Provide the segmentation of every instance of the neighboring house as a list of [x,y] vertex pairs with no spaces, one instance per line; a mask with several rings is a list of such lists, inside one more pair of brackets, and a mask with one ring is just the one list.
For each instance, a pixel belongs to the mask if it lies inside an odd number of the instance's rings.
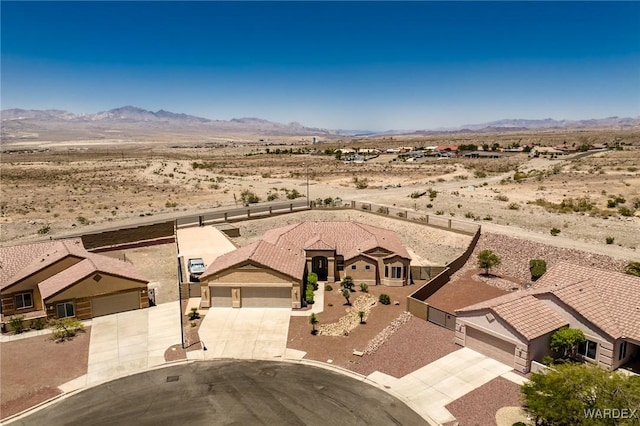
[[4,326],[13,315],[20,315],[27,319],[73,317],[84,319],[123,311],[148,307],[147,280],[138,273],[132,265],[109,257],[88,252],[84,248],[80,239],[68,239],[0,248],[0,279],[1,321]]
[[515,292],[458,310],[457,314],[455,340],[457,344],[471,348],[512,366],[519,371],[526,372],[530,370],[531,361],[541,361],[544,356],[550,354],[550,339],[553,332],[565,325],[582,330],[588,341],[579,347],[579,354],[584,360],[593,362],[608,370],[613,370],[640,356],[640,278],[625,274],[565,263],[560,263],[548,271],[531,289]]
[[307,274],[312,271],[317,274],[320,281],[340,281],[347,275],[351,276],[356,284],[399,286],[408,284],[411,258],[395,232],[359,223],[343,222],[304,222],[268,231],[259,241],[218,257],[207,269],[201,277],[202,307],[281,307],[300,308],[303,300]]

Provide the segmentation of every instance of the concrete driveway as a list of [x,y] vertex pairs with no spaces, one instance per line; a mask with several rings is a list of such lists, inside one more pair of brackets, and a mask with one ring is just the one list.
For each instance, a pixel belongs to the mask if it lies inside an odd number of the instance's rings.
[[223,358],[280,360],[284,358],[286,348],[291,308],[211,308],[202,321],[199,330],[200,339],[208,349],[203,352],[204,359],[210,359]]
[[512,368],[493,359],[467,348],[463,348],[431,363],[399,379],[393,377],[377,371],[368,376],[370,380],[390,388],[393,393],[409,403],[418,413],[443,424],[456,420],[445,406],[479,387],[500,376],[520,384],[526,379],[512,372]]
[[64,391],[71,391],[92,383],[108,380],[127,374],[165,363],[164,353],[170,346],[181,343],[180,322],[180,314],[178,301],[162,304],[153,307],[94,318],[92,322],[89,349],[87,374],[60,387]]
[[185,266],[189,258],[202,258],[207,267],[219,256],[228,252],[235,250],[236,248],[226,236],[226,235],[213,226],[209,225],[210,226],[181,228],[177,229],[177,242],[179,250],[179,254],[184,258]]

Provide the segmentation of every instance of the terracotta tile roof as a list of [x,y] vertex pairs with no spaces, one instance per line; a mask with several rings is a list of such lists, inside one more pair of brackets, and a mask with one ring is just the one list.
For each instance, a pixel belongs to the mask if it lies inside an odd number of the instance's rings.
[[531,340],[557,329],[563,326],[568,325],[568,321],[564,319],[541,301],[530,295],[528,295],[497,306],[491,310],[502,318],[527,339]]
[[74,256],[80,259],[84,258],[88,253],[84,248],[80,239],[51,241],[0,248],[0,290],[3,290],[34,273],[68,256]]
[[267,231],[260,241],[218,257],[209,267],[202,276],[202,279],[246,261],[251,261],[284,273],[297,279],[301,278],[304,271],[306,258],[304,250],[318,249],[323,250],[334,250],[348,260],[360,254],[379,247],[396,254],[407,259],[412,259],[395,232],[363,224],[350,222],[303,222]]
[[253,263],[276,270],[297,280],[301,278],[304,272],[305,262],[306,257],[304,251],[294,248],[286,248],[277,246],[263,240],[259,241],[220,256],[214,260],[200,278],[203,279],[245,262]]
[[[488,308],[494,310],[500,306],[528,296],[533,296],[539,299],[544,295],[551,295],[570,307],[605,333],[614,338],[629,337],[640,341],[640,277],[635,277],[627,274],[587,267],[561,262],[548,271],[536,284],[536,288],[516,292],[463,308],[456,312],[469,312]],[[540,322],[545,321],[541,315],[533,315],[529,319]]]
[[[139,274],[131,264],[104,256],[88,253],[88,256],[83,260],[46,280],[39,283],[38,285],[42,298],[46,299],[75,284],[87,277],[95,273],[101,273],[107,275],[111,275],[136,281],[138,281],[142,284],[148,284],[147,280]],[[96,285],[100,285],[98,281]]]

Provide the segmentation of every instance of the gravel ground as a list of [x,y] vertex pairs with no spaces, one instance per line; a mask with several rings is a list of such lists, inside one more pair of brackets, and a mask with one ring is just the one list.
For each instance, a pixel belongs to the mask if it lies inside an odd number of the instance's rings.
[[[491,278],[488,285],[478,274],[479,269],[473,269],[468,271],[464,275],[459,275],[440,289],[426,300],[428,304],[450,313],[454,313],[455,310],[501,296],[509,292],[504,289],[494,285],[495,281]],[[509,284],[508,289],[519,286],[507,280],[501,280]]]
[[50,335],[39,336],[1,343],[0,348],[0,419],[17,413],[42,402],[61,393],[58,386],[87,373],[89,345],[91,329],[87,327],[84,332],[79,333],[76,337],[69,341],[57,343],[52,340]]
[[522,402],[520,398],[520,387],[516,384],[503,378],[499,377],[447,405],[446,407],[458,421],[460,426],[485,426],[496,425],[496,412],[501,408],[507,406],[521,406]]
[[349,210],[320,210],[308,211],[240,222],[233,224],[240,229],[240,237],[232,239],[238,246],[245,246],[259,239],[268,230],[304,221],[351,221],[364,223],[390,230],[395,231],[405,246],[414,252],[420,265],[442,265],[453,260],[465,250],[471,240],[470,236],[445,231],[420,224],[348,209]]
[[[474,251],[465,266],[452,275],[452,280],[464,275],[477,267],[477,255],[481,250],[489,249],[496,253],[501,259],[501,264],[491,269],[491,273],[498,276],[504,275],[513,278],[523,284],[530,280],[529,259],[542,259],[546,261],[548,269],[562,261],[568,262],[579,265],[623,272],[627,261],[613,258],[603,254],[596,254],[569,248],[560,248],[522,239],[510,237],[503,235],[483,232]],[[491,278],[480,278],[491,285]]]
[[352,365],[350,369],[361,374],[368,375],[375,371],[380,371],[386,374],[399,378],[461,348],[453,343],[454,335],[453,331],[422,320],[413,316],[409,321],[399,329],[373,354],[363,356],[358,363]]
[[143,247],[121,250],[117,250],[99,253],[100,254],[130,262],[144,277],[149,280],[152,287],[156,287],[156,303],[159,304],[178,300],[177,279],[177,268],[175,260],[177,257],[176,243],[163,244]]

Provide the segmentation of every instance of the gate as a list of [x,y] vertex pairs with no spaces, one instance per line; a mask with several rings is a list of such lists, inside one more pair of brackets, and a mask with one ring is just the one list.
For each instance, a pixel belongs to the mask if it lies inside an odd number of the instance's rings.
[[455,330],[456,317],[455,315],[439,309],[432,307],[434,306],[429,305],[427,309],[427,319],[428,321],[443,327],[453,330]]

